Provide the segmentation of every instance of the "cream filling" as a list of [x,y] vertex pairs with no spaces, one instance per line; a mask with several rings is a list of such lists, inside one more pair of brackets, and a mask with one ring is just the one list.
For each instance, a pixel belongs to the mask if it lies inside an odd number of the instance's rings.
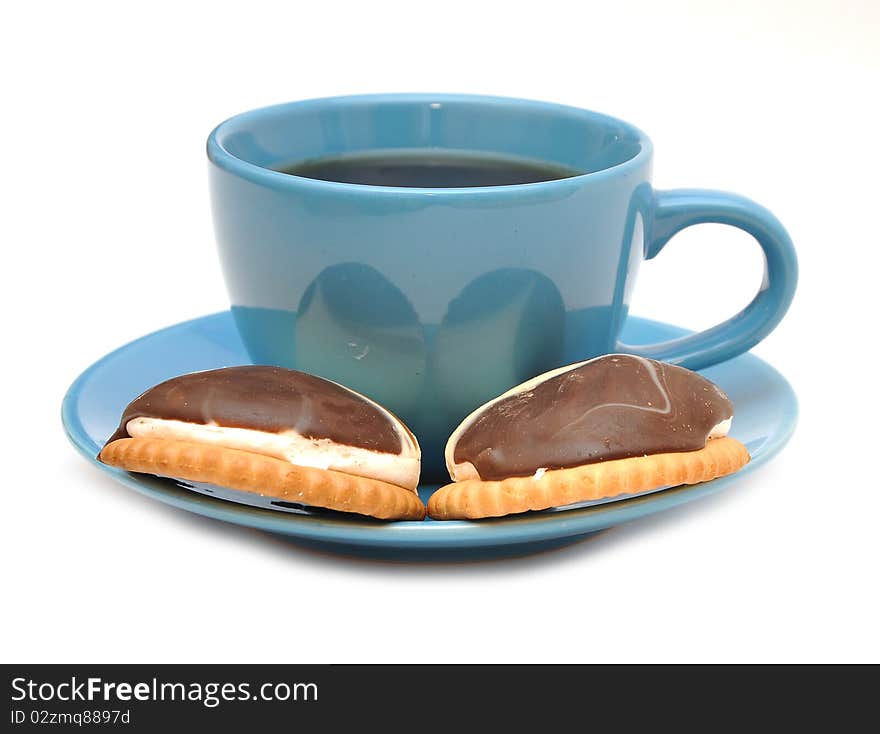
[[[516,386],[479,407],[466,417],[450,436],[445,447],[445,457],[446,465],[452,481],[480,480],[481,478],[475,466],[469,461],[456,463],[454,459],[455,448],[460,437],[475,420],[487,409],[494,404],[508,397],[522,393],[532,389],[543,382],[582,366],[595,360],[591,359],[551,370]],[[726,436],[731,428],[732,417],[722,421],[710,430],[708,438],[718,438]],[[533,475],[532,479],[540,479],[548,469],[540,468]],[[645,359],[634,355],[625,355],[635,357],[639,359]]]
[[709,433],[708,438],[719,438],[727,436],[730,430],[732,423],[732,417],[722,421],[713,428]]
[[129,420],[125,428],[129,436],[192,442],[243,450],[278,458],[299,466],[327,469],[387,482],[415,492],[420,474],[420,450],[410,432],[398,429],[402,445],[401,454],[389,454],[340,444],[326,438],[318,439],[307,438],[292,430],[275,433],[251,429],[221,426],[216,424],[200,424],[168,419],[141,417]]

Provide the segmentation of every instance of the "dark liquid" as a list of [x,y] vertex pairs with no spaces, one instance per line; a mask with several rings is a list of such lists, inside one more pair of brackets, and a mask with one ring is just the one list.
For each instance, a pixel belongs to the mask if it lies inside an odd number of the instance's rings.
[[581,172],[554,163],[482,153],[433,151],[376,151],[343,155],[305,161],[276,169],[284,173],[325,181],[383,186],[441,188],[498,186],[541,182],[572,177]]

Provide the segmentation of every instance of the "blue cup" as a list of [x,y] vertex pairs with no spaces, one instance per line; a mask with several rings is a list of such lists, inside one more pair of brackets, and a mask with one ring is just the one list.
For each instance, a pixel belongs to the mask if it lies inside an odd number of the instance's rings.
[[[357,389],[393,410],[412,428],[422,445],[425,478],[443,478],[443,447],[450,432],[472,409],[514,385],[554,367],[610,352],[631,352],[697,369],[734,357],[759,342],[780,322],[792,299],[797,277],[796,255],[785,229],[769,211],[742,196],[706,190],[655,191],[650,184],[652,144],[637,128],[615,118],[575,108],[524,100],[464,95],[407,94],[342,97],[290,103],[243,113],[220,124],[208,138],[212,205],[220,257],[237,327],[253,361],[309,371]],[[654,345],[630,346],[618,341],[640,263],[657,255],[674,234],[691,225],[709,222],[730,224],[752,234],[766,255],[763,285],[746,309],[719,325],[689,337]],[[559,164],[583,175],[537,183],[467,188],[402,188],[315,180],[272,170],[309,159],[377,150],[438,148],[496,154]],[[706,262],[706,277],[720,277]]]

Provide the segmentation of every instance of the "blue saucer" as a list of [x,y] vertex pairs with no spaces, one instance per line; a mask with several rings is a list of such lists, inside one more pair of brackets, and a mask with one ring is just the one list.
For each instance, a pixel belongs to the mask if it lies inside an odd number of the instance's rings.
[[[734,402],[736,412],[731,435],[747,445],[753,461],[737,474],[698,485],[675,488],[572,510],[538,512],[485,521],[436,521],[387,523],[336,513],[301,514],[247,506],[190,490],[170,480],[125,472],[96,462],[95,455],[116,426],[124,406],[145,388],[182,373],[250,362],[228,311],[175,325],[137,340],[105,356],[76,379],[63,400],[62,419],[70,440],[85,457],[127,487],[165,503],[209,517],[287,536],[303,545],[346,554],[400,560],[466,560],[515,556],[567,545],[609,527],[678,506],[726,488],[776,454],[792,435],[797,419],[797,400],[791,387],[776,369],[749,353],[701,372],[721,387]],[[650,343],[686,335],[685,329],[630,316],[621,338],[625,344]],[[438,485],[424,485],[418,490],[425,502]]]

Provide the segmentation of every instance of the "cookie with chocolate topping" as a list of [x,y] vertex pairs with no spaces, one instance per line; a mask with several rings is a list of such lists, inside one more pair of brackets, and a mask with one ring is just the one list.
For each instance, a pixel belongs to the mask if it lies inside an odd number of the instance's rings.
[[181,375],[149,389],[126,406],[117,430],[109,439],[98,456],[102,462],[131,471],[212,484],[295,503],[372,516],[381,519],[422,519],[426,511],[416,492],[420,471],[420,450],[416,438],[396,416],[364,396],[334,382],[297,371],[267,366],[238,366]]
[[428,502],[428,514],[435,519],[482,518],[564,506],[679,485],[702,482],[737,471],[750,460],[748,451],[740,442],[728,436],[734,409],[726,395],[713,383],[691,370],[632,355],[614,354],[553,370],[523,383],[475,410],[456,429],[446,445],[446,463],[453,483],[437,490]]

